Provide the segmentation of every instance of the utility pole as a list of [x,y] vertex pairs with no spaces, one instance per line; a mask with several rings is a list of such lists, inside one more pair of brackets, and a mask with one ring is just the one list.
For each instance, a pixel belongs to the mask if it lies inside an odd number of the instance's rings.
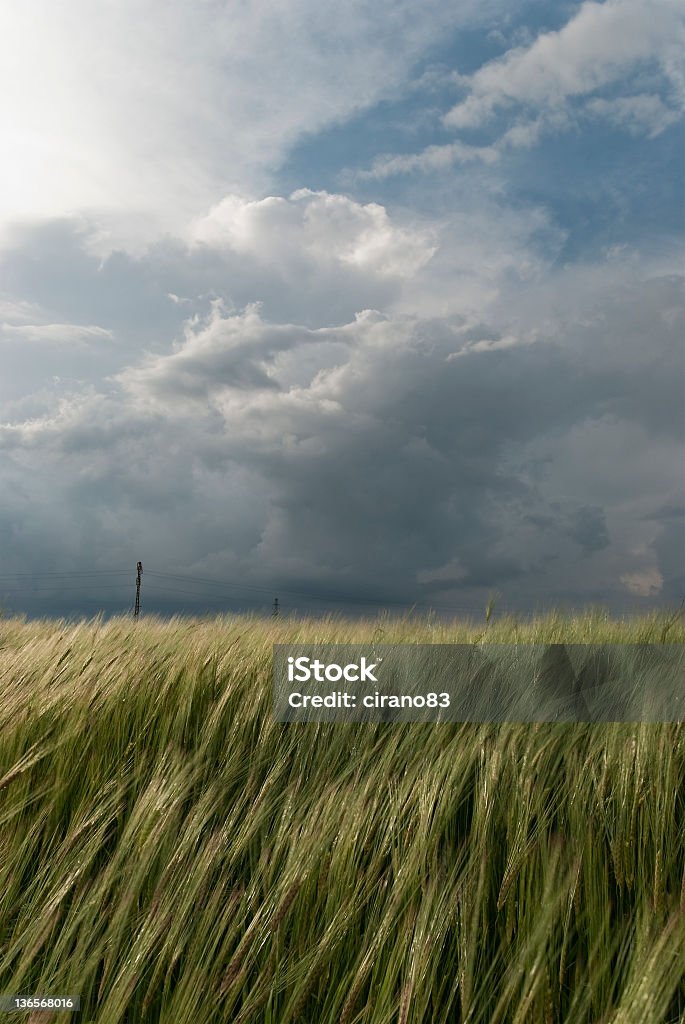
[[276,618],[279,614],[279,600],[276,596],[274,599],[272,617]]
[[140,607],[140,595],[141,577],[143,570],[142,562],[138,560],[137,565],[136,592],[134,614],[134,618],[138,619]]

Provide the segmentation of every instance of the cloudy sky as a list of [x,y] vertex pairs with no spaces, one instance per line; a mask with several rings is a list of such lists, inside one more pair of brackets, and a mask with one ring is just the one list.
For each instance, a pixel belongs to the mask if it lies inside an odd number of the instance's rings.
[[266,609],[277,594],[283,610],[369,612],[385,606],[480,611],[494,591],[511,611],[601,604],[616,612],[677,605],[685,595],[685,506],[684,477],[685,19],[680,0],[460,0],[116,0],[27,0],[0,11],[0,606],[32,615],[115,613],[132,607],[136,560],[143,561],[142,611]]

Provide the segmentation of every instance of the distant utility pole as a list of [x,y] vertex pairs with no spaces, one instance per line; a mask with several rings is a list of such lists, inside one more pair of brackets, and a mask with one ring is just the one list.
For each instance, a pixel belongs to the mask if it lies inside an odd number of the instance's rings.
[[278,617],[279,613],[279,601],[278,597],[274,598],[272,617]]
[[143,570],[142,562],[138,560],[137,564],[136,593],[134,613],[134,618],[139,617],[140,603],[140,595],[141,577]]

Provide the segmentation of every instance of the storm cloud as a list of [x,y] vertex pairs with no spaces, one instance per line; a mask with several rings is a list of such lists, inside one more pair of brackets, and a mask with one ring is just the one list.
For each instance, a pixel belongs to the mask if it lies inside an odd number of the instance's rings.
[[[600,603],[617,610],[677,604],[685,594],[685,373],[682,253],[676,236],[642,227],[644,246],[624,242],[619,224],[611,246],[593,244],[567,259],[570,235],[561,197],[524,194],[525,171],[502,160],[441,165],[456,189],[437,188],[433,204],[411,187],[400,197],[377,184],[356,195],[310,184],[279,193],[277,175],[256,144],[249,158],[271,175],[272,186],[250,196],[230,188],[199,190],[177,230],[140,237],[105,240],[103,216],[92,210],[7,220],[0,258],[0,605],[37,614],[126,610],[130,603],[133,566],[142,558],[146,609],[259,608],[278,596],[284,609],[354,611],[413,606],[477,613],[494,590],[511,610]],[[457,103],[447,91],[443,103],[452,127],[507,102],[539,101],[526,83],[540,60],[533,43],[454,81],[468,94]],[[600,113],[635,138],[635,119],[595,82],[585,89]],[[419,32],[391,75],[376,74],[374,89],[396,91],[407,60],[429,44]],[[674,110],[674,72],[665,51],[657,66],[669,81],[668,110]],[[354,90],[324,115],[334,121],[359,102]],[[575,34],[561,27],[555,44],[573,59]],[[615,60],[612,87],[633,67],[632,53]],[[491,41],[496,5],[480,16]],[[596,4],[584,4],[578,18],[601,17]],[[657,30],[649,36],[650,54],[661,53]],[[657,136],[677,130],[675,115]],[[394,36],[373,41],[384,53]],[[417,145],[414,172],[424,174]],[[659,116],[655,103],[638,109]],[[435,3],[436,24],[447,12]],[[628,4],[612,3],[617,18]]]

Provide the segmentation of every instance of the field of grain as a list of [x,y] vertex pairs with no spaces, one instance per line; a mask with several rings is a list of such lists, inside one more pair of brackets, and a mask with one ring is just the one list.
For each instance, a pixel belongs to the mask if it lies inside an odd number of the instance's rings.
[[[663,615],[617,621],[596,610],[574,619],[556,613],[530,622],[449,623],[386,618],[365,622],[255,618],[96,620],[85,622],[0,620],[0,993],[80,993],[81,1013],[29,1018],[117,1024],[424,1024],[661,1024],[683,1020],[685,1003],[685,730],[681,724],[279,724],[271,715],[271,644],[301,640],[337,642],[620,642],[685,643],[683,618]],[[28,1016],[7,1013],[8,1024]]]

